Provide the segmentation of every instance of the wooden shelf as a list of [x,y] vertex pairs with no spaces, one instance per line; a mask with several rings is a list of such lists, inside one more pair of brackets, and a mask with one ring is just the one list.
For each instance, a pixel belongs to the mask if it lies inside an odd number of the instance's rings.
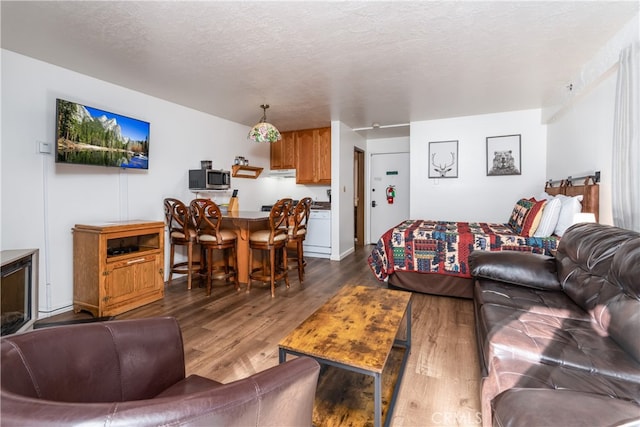
[[255,179],[259,177],[263,170],[263,167],[258,167],[243,165],[232,165],[232,176],[234,177]]

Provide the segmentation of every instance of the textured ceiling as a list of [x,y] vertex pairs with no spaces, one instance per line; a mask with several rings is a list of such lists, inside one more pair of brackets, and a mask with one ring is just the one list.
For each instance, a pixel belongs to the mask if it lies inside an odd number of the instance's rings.
[[101,2],[85,1],[21,2],[1,1],[1,44],[6,49],[237,122],[252,126],[261,116],[260,103],[271,104],[266,117],[281,130],[328,126],[331,120],[339,120],[353,128],[369,127],[375,121],[383,127],[369,136],[408,134],[408,127],[384,126],[431,119],[534,108],[557,103],[565,86],[613,35],[639,11],[639,1],[467,2],[452,1],[364,2],[257,2],[253,1],[235,2]]

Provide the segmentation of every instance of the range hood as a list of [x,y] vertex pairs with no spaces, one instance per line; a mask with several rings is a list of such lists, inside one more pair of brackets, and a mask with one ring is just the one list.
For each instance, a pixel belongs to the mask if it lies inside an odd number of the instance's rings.
[[295,178],[296,176],[296,169],[273,169],[269,171],[269,176],[272,177],[291,178]]

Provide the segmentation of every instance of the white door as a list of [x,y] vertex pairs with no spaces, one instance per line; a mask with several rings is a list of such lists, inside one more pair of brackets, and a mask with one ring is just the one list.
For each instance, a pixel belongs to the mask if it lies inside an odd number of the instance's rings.
[[[384,154],[371,154],[370,209],[370,243],[376,243],[381,235],[389,229],[409,218],[409,185],[410,181],[409,174],[409,153],[388,153]],[[387,192],[388,187],[392,189],[394,194],[393,203],[389,203]]]

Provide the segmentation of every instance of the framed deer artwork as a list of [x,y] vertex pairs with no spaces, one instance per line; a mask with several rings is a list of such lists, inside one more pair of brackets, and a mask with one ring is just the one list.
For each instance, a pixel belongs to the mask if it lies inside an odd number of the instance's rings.
[[439,141],[429,142],[429,178],[458,178],[458,140],[453,140],[451,141]]

